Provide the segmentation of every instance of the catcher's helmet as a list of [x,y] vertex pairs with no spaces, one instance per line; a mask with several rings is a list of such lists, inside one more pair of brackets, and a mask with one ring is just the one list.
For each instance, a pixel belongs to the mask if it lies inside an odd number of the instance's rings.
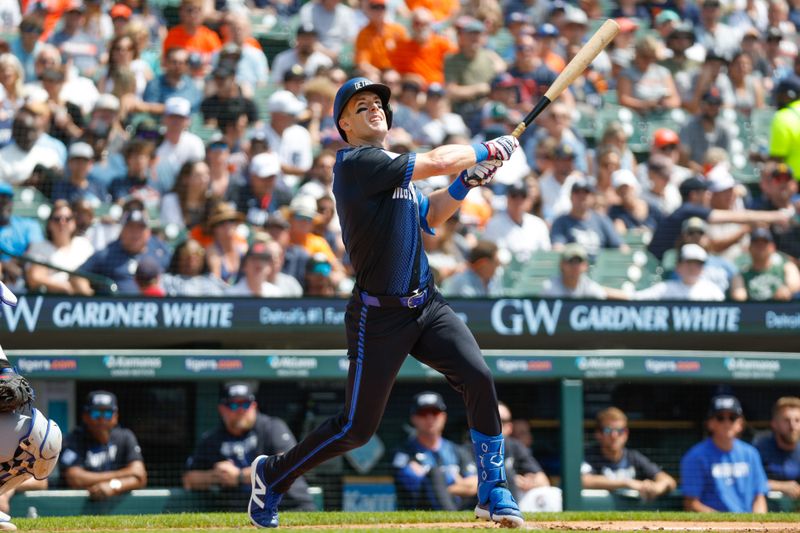
[[342,113],[349,100],[355,95],[361,92],[368,91],[377,94],[381,100],[385,114],[388,128],[391,128],[393,114],[389,102],[391,94],[391,90],[388,86],[373,82],[367,78],[363,77],[356,77],[345,82],[338,91],[335,98],[333,113],[337,129],[344,140],[347,141],[346,134],[339,125],[339,120]]

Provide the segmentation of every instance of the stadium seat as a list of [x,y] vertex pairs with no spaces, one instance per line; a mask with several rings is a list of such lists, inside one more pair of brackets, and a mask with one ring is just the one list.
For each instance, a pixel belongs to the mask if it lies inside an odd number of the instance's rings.
[[555,251],[538,251],[525,263],[514,261],[505,267],[503,278],[503,286],[505,294],[511,296],[531,296],[540,293],[544,283],[546,281],[558,273],[558,268],[560,253]]

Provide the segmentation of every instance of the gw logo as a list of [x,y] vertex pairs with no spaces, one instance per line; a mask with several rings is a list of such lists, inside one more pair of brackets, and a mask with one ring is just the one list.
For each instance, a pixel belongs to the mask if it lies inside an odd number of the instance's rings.
[[355,90],[361,89],[361,88],[371,84],[372,82],[368,80],[362,80],[364,81],[359,81],[353,84],[355,85],[353,86]]

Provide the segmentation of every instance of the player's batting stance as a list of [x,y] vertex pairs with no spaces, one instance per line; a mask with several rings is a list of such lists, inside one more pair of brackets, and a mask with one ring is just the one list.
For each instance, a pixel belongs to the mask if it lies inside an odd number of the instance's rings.
[[[13,489],[31,477],[41,480],[45,479],[52,471],[57,463],[62,441],[61,431],[55,422],[47,419],[42,413],[32,406],[34,394],[27,380],[13,369],[1,347],[0,349],[0,494]],[[0,305],[16,305],[16,296],[0,281]],[[7,514],[0,512],[0,531],[13,531],[17,529]]]
[[[463,395],[479,472],[477,517],[515,528],[523,524],[523,517],[506,484],[503,440],[493,379],[473,335],[435,288],[422,243],[422,231],[430,233],[456,211],[471,188],[489,183],[496,171],[519,145],[515,137],[505,136],[473,145],[445,145],[426,153],[395,154],[384,149],[382,144],[392,123],[389,87],[358,77],[346,82],[335,95],[334,114],[339,132],[352,148],[339,150],[335,164],[333,188],[346,248],[356,273],[356,287],[345,311],[349,364],[344,410],[324,423],[284,455],[256,457],[251,469],[252,492],[248,511],[252,522],[259,527],[278,527],[278,502],[295,479],[317,465],[366,443],[378,427],[396,375],[408,354],[444,374],[452,387]],[[412,181],[450,174],[459,174],[449,188],[424,196]]]

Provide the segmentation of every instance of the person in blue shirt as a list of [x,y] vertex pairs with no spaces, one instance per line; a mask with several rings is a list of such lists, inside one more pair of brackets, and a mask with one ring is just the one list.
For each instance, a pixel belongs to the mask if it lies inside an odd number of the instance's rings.
[[[140,201],[134,200],[125,205],[129,208],[123,208],[123,214],[120,222],[121,228],[119,238],[111,243],[104,249],[96,251],[78,270],[107,277],[116,282],[118,294],[139,294],[139,288],[135,281],[134,275],[139,261],[146,256],[153,256],[164,271],[168,268],[171,256],[169,248],[151,233],[148,214],[142,207]],[[77,294],[93,295],[95,291],[86,278],[74,276],[70,279]]]
[[188,71],[189,54],[186,49],[175,47],[166,51],[163,65],[164,73],[147,83],[143,96],[143,101],[159,105],[147,107],[150,113],[162,113],[164,104],[168,98],[175,96],[186,98],[191,103],[193,112],[197,110],[202,99],[203,95],[189,76]]
[[800,436],[800,397],[780,397],[773,407],[770,433],[756,440],[754,444],[761,456],[761,460],[767,475],[770,489],[782,492],[786,496],[795,499],[800,498]]
[[88,199],[94,206],[98,206],[108,201],[109,197],[104,184],[90,175],[95,155],[91,146],[84,142],[76,142],[70,146],[69,151],[68,165],[69,175],[53,184],[51,200],[63,199],[71,203],[81,199]]
[[35,59],[44,44],[39,39],[43,31],[41,20],[35,14],[29,14],[23,17],[19,25],[19,33],[17,37],[10,42],[10,51],[22,64],[25,76],[24,83],[31,83],[37,81],[37,76],[35,70]]
[[707,428],[710,436],[690,449],[683,457],[680,464],[681,488],[684,498],[684,510],[695,512],[767,513],[766,495],[769,490],[767,478],[757,449],[737,438],[744,426],[743,412],[739,399],[730,395],[719,395],[712,398],[707,419]]
[[24,217],[13,215],[14,191],[9,184],[0,181],[0,279],[12,285],[22,278],[22,270],[20,264],[11,256],[17,256],[24,253],[34,243],[44,239],[41,227],[36,220]]
[[477,474],[476,465],[467,452],[453,442],[442,436],[447,419],[446,406],[441,394],[428,391],[415,395],[409,417],[416,433],[397,449],[392,462],[398,497],[398,509],[458,510],[472,507],[477,491]]

